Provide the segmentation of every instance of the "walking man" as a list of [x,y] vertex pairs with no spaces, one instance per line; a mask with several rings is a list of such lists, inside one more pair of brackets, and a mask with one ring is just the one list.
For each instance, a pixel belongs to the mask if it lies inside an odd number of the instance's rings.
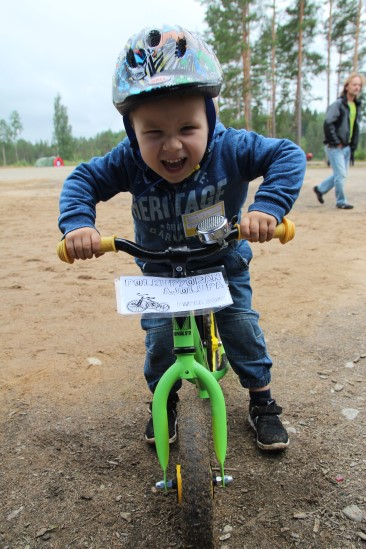
[[364,81],[364,77],[354,72],[346,80],[340,97],[328,107],[324,124],[324,143],[326,144],[328,161],[334,173],[313,189],[319,202],[323,205],[324,201],[323,195],[334,187],[335,189],[336,207],[345,210],[353,209],[354,206],[349,203],[346,198],[344,189],[346,177],[350,162],[353,158],[358,144],[359,135],[360,111],[360,102],[357,98],[361,93]]

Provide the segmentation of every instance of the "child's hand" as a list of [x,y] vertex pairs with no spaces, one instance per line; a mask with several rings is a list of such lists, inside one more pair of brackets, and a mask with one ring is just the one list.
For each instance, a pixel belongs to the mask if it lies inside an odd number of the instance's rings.
[[272,239],[277,225],[277,219],[271,215],[258,211],[251,211],[243,215],[240,225],[240,235],[241,239],[245,239],[251,242],[258,242],[262,243]]
[[66,235],[65,239],[66,243],[67,252],[69,256],[74,259],[81,259],[83,260],[92,258],[94,254],[97,257],[104,254],[99,253],[100,249],[100,243],[101,239],[100,235],[96,229],[88,227],[84,227],[79,229],[72,231]]

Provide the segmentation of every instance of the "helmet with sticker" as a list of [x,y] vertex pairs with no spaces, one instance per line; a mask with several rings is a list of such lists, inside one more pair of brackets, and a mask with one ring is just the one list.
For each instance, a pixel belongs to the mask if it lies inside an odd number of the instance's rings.
[[118,111],[124,116],[143,100],[162,94],[186,90],[197,92],[210,98],[218,97],[223,79],[223,73],[219,61],[210,47],[199,35],[179,26],[164,25],[161,29],[152,28],[146,28],[131,37],[118,57],[113,77],[113,102]]

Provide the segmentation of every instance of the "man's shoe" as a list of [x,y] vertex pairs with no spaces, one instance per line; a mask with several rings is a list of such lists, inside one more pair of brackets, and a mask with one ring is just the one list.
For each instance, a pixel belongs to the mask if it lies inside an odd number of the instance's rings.
[[250,405],[248,420],[250,425],[255,431],[257,435],[257,444],[260,449],[271,451],[283,450],[289,446],[289,438],[286,430],[282,424],[279,416],[282,412],[282,407],[278,406],[274,400],[267,401],[263,398],[263,402],[259,401],[259,404],[254,405]]
[[[175,442],[177,435],[177,413],[176,409],[179,398],[177,394],[173,395],[175,396],[169,397],[167,405],[168,421],[169,444]],[[153,445],[155,444],[155,440],[152,415],[151,414],[152,404],[150,403],[149,407],[150,417],[148,421],[145,433],[145,439],[147,443]]]
[[346,203],[346,204],[337,205],[338,210],[339,209],[342,209],[349,210],[354,208],[354,206],[350,204]]
[[314,188],[313,186],[313,191],[314,191],[319,202],[319,203],[324,204],[323,194],[319,191],[317,186],[315,186]]

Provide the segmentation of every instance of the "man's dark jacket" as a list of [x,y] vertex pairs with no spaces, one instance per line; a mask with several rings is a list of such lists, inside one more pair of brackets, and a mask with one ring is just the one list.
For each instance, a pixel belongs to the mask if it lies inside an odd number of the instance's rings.
[[350,138],[350,111],[347,100],[347,96],[345,95],[340,97],[328,107],[324,124],[324,143],[331,147],[336,147],[341,144],[345,146],[350,146],[353,153],[357,148],[359,137],[360,115],[360,101],[355,98],[356,110],[356,116],[351,141]]

